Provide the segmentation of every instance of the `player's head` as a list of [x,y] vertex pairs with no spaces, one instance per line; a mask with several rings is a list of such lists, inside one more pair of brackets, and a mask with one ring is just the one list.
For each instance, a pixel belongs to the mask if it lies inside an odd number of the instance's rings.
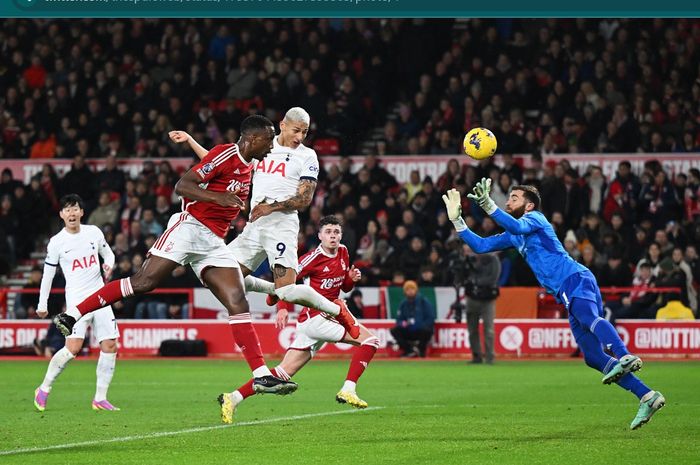
[[296,149],[301,144],[308,133],[310,122],[310,117],[307,111],[300,107],[294,107],[288,110],[280,124],[280,131],[279,142],[281,145]]
[[510,189],[510,193],[506,205],[506,211],[514,217],[519,218],[528,212],[538,210],[541,203],[540,195],[536,187],[529,185],[515,185]]
[[319,228],[318,237],[323,248],[332,253],[336,251],[340,245],[340,242],[342,238],[342,228],[340,220],[335,216],[329,215],[322,218],[319,223]]
[[75,194],[66,194],[59,201],[60,210],[59,215],[64,222],[66,229],[72,232],[79,230],[80,222],[84,214],[83,201],[79,195]]
[[260,160],[264,158],[272,149],[272,144],[275,134],[274,125],[269,119],[261,115],[252,115],[245,118],[241,124],[241,138],[239,142],[239,146],[243,157],[249,160],[254,158]]

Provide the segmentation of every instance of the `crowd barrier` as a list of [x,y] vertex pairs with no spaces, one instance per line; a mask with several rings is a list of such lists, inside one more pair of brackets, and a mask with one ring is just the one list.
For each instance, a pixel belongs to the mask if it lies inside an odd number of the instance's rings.
[[[240,351],[234,346],[228,323],[224,320],[121,320],[119,324],[120,334],[120,354],[128,356],[155,356],[162,341],[171,339],[184,340],[203,339],[210,355],[235,355]],[[577,347],[566,320],[531,320],[504,319],[495,321],[495,350],[498,357],[561,357],[570,355]],[[641,355],[700,358],[700,322],[692,321],[663,322],[652,320],[621,320],[616,323],[619,334],[632,352]],[[428,357],[468,357],[471,353],[466,325],[442,320],[436,323],[434,336],[428,351]],[[29,320],[0,320],[0,353],[8,353],[24,347],[30,347],[35,339],[44,337],[49,324],[45,321]],[[267,356],[280,357],[290,345],[295,335],[294,323],[279,331],[271,320],[254,322],[264,352]],[[400,355],[395,346],[390,331],[394,324],[391,320],[363,320],[362,323],[375,333],[380,341],[378,356],[392,357]],[[327,344],[318,352],[322,356],[341,356],[349,354],[351,346],[346,344]],[[96,354],[99,350],[97,343],[91,338],[88,351]]]

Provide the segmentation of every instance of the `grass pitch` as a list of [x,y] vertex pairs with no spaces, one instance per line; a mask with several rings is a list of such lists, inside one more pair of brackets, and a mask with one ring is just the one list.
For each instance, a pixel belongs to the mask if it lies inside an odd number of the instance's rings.
[[119,412],[93,412],[90,408],[94,387],[96,359],[72,361],[55,385],[45,413],[34,412],[32,393],[43,377],[47,361],[0,361],[0,464],[236,464],[240,463],[297,464],[570,464],[589,463],[640,464],[700,464],[700,399],[700,362],[665,362],[648,360],[640,374],[644,381],[667,396],[667,406],[639,431],[628,430],[638,406],[637,398],[615,386],[602,386],[599,374],[586,367],[582,361],[500,361],[494,366],[471,366],[464,362],[375,360],[360,381],[358,392],[371,406],[363,412],[336,403],[333,397],[343,382],[349,361],[313,361],[295,379],[301,385],[298,392],[288,397],[256,396],[240,405],[233,426],[220,425],[215,399],[220,392],[233,389],[247,379],[249,372],[244,362],[221,360],[119,360],[108,399],[123,410]]

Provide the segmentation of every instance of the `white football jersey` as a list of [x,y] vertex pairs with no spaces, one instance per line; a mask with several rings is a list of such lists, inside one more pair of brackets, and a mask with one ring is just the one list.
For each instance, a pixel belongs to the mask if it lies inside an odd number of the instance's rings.
[[114,254],[107,243],[101,230],[97,226],[81,224],[79,233],[71,234],[65,228],[51,238],[48,244],[45,265],[60,266],[64,275],[66,283],[65,292],[66,301],[68,305],[77,304],[92,293],[100,289],[104,284],[99,258],[100,254],[108,266],[113,267],[114,263]]
[[268,203],[287,200],[296,194],[300,180],[305,179],[317,180],[319,169],[317,154],[314,150],[301,144],[295,149],[280,145],[276,136],[273,142],[273,149],[265,158],[257,163],[252,180],[253,186],[251,200],[251,209],[260,202],[264,201]]

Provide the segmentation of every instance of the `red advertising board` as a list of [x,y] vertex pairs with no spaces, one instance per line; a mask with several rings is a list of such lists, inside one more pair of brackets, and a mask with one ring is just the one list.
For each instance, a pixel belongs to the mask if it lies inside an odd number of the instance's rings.
[[[122,320],[119,324],[121,333],[120,352],[125,355],[156,355],[162,341],[168,339],[192,340],[205,339],[209,354],[234,354],[238,352],[233,343],[227,322],[218,320]],[[577,347],[566,320],[497,320],[495,326],[495,348],[498,355],[529,356],[555,356],[568,355]],[[639,354],[700,356],[700,322],[691,321],[663,322],[640,320],[625,320],[618,323],[618,331],[631,352]],[[434,337],[429,352],[431,356],[457,356],[470,354],[468,335],[465,325],[447,321],[441,321],[436,324]],[[0,350],[21,346],[30,346],[35,337],[44,337],[48,323],[41,321],[8,320],[0,322]],[[254,323],[264,351],[268,355],[281,355],[291,343],[294,337],[294,324],[279,332],[271,321]],[[394,348],[390,330],[393,325],[392,320],[363,320],[364,324],[374,332],[380,340],[379,354],[386,356],[400,355]],[[329,355],[340,355],[349,353],[350,346],[346,344],[328,344],[319,353]],[[91,350],[95,352],[99,349],[93,340]]]

